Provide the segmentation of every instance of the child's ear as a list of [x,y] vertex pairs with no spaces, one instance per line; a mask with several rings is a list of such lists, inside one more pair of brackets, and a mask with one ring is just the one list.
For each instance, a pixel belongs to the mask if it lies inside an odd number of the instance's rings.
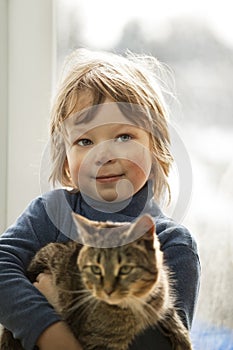
[[75,189],[76,188],[77,188],[76,184],[75,186],[72,180],[72,177],[71,177],[69,165],[67,157],[66,157],[64,162],[63,165],[63,174],[66,184],[71,187]]
[[70,178],[70,172],[69,165],[67,157],[66,157],[63,164],[63,170],[65,175],[69,178]]
[[158,162],[157,161],[154,156],[153,154],[152,156],[152,164],[150,172],[148,179],[152,180],[153,181],[154,181],[156,172],[156,165],[154,165]]

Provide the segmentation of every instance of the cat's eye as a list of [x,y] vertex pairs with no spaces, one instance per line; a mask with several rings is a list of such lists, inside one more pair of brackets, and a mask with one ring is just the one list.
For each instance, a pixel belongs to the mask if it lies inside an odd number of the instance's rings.
[[124,275],[128,274],[132,271],[133,267],[129,265],[124,265],[120,268],[119,273],[119,274]]
[[92,265],[91,268],[92,273],[97,275],[101,275],[101,271],[100,267],[96,265]]

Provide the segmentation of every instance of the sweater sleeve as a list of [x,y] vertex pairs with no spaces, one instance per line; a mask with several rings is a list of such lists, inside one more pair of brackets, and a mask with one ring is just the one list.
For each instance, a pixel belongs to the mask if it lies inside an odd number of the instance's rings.
[[[168,222],[159,222],[157,226],[157,230],[164,256],[164,261],[167,265],[172,273],[172,283],[176,298],[176,304],[177,310],[185,326],[190,330],[193,318],[199,290],[200,276],[200,266],[196,243],[193,237],[185,227],[176,225],[170,221]],[[166,338],[156,327],[147,329],[144,333],[138,336],[130,348],[130,350],[138,350],[144,348],[148,350],[156,349],[160,350],[171,350],[172,346],[168,338]]]
[[31,203],[25,211],[18,219],[0,238],[0,323],[12,332],[15,338],[19,339],[26,350],[32,350],[36,342],[41,333],[50,325],[60,320],[60,318],[42,295],[30,282],[25,276],[26,270],[30,260],[40,248],[49,242],[56,241],[57,235],[57,230],[50,220],[45,210],[42,198],[38,198]]
[[161,248],[164,254],[164,262],[169,268],[171,272],[173,289],[176,297],[176,308],[183,322],[187,329],[191,329],[193,319],[198,296],[200,284],[200,264],[196,242],[192,234],[182,225],[177,225],[171,220],[166,226],[165,230],[160,231],[160,226],[158,235],[161,243]]

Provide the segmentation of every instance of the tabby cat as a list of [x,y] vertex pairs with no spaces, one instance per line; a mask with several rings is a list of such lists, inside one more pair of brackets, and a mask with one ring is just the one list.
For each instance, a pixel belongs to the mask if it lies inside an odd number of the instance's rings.
[[[68,324],[82,345],[85,350],[126,350],[132,342],[135,336],[150,326],[156,325],[169,336],[174,350],[191,350],[192,348],[188,332],[181,321],[174,307],[174,298],[172,293],[169,272],[163,262],[163,257],[155,230],[154,222],[150,216],[146,214],[137,219],[134,223],[125,223],[97,222],[91,221],[77,214],[73,214],[74,219],[83,244],[72,241],[68,243],[51,243],[41,249],[34,257],[28,269],[29,274],[32,281],[41,271],[49,270],[52,276],[52,281],[56,285],[58,295],[57,302],[53,305],[57,311]],[[0,350],[23,350],[19,342],[13,339],[12,334],[4,328]]]

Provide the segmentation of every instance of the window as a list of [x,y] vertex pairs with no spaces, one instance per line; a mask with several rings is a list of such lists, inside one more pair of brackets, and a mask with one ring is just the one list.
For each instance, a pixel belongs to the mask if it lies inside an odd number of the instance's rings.
[[[184,144],[186,154],[191,163],[192,172],[188,172],[184,189],[181,181],[179,192],[190,190],[187,198],[182,197],[180,203],[179,194],[175,193],[176,201],[168,213],[177,216],[195,235],[198,241],[202,266],[202,274],[200,298],[193,328],[193,338],[197,349],[232,349],[233,319],[232,315],[233,303],[230,292],[233,288],[232,270],[233,243],[232,188],[233,166],[232,150],[233,128],[233,108],[232,95],[233,55],[232,22],[228,3],[224,0],[220,3],[208,1],[202,2],[160,2],[157,9],[154,1],[146,0],[142,2],[124,1],[119,0],[114,6],[107,1],[96,2],[88,0],[73,1],[59,0],[57,4],[58,57],[59,66],[67,54],[77,47],[85,47],[120,52],[129,49],[135,52],[151,53],[172,68],[176,86],[176,95],[180,103],[171,103],[172,124],[175,128],[176,135]],[[176,179],[179,174],[181,162],[174,171]],[[188,200],[184,208],[181,203],[183,199]],[[183,213],[179,213],[179,205],[181,205]],[[174,190],[178,187],[175,182]]]

